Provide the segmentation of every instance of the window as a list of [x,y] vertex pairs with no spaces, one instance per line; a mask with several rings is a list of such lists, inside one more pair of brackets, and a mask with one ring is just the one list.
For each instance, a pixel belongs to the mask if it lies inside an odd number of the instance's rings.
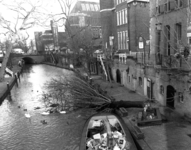
[[175,48],[177,49],[179,44],[180,44],[182,37],[182,27],[181,23],[177,23],[176,25],[175,23]]
[[98,6],[98,12],[100,9],[100,5],[98,3],[97,8]]
[[165,35],[164,39],[165,43],[164,41],[165,46],[165,50],[167,55],[169,56],[171,52],[170,51],[171,48],[170,43],[170,26],[168,25],[166,25],[164,30],[165,32],[165,33],[164,37]]
[[86,7],[85,4],[81,4],[83,12],[84,11],[86,11]]
[[118,49],[120,49],[120,33],[118,31]]
[[125,10],[122,10],[122,24],[125,24]]
[[176,4],[176,8],[179,8],[183,6],[183,0],[175,0]]
[[86,4],[86,7],[87,11],[90,11],[90,7],[89,4]]
[[191,37],[188,37],[188,44],[191,45]]
[[128,23],[128,19],[127,12],[127,7],[125,10],[125,23]]
[[139,86],[142,86],[142,79],[143,78],[139,77]]
[[102,29],[99,29],[100,38],[102,38]]
[[122,40],[120,42],[121,46],[120,46],[122,50],[123,48],[123,37],[122,32],[120,32],[121,36],[120,40]]
[[99,11],[99,6],[96,4],[94,4],[95,11]]
[[128,35],[128,31],[124,32],[126,33],[126,49],[129,49],[129,40]]
[[117,25],[119,25],[119,12],[117,12]]
[[121,15],[121,11],[119,11],[119,25],[121,25],[121,19],[122,21]]
[[93,4],[90,4],[91,11],[95,11],[94,6]]
[[156,46],[157,52],[160,52],[160,48],[161,38],[161,31],[160,30],[156,30],[156,36],[157,34],[156,39],[157,37],[156,42]]
[[164,94],[164,86],[162,85],[160,85],[160,94]]
[[124,30],[123,32],[123,49],[126,49],[126,45],[125,47],[126,43],[125,40],[126,42],[126,35]]

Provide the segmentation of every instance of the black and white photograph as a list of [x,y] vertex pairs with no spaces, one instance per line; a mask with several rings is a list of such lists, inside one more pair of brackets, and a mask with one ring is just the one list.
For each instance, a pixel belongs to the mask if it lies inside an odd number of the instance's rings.
[[191,150],[191,19],[191,0],[0,0],[0,150]]

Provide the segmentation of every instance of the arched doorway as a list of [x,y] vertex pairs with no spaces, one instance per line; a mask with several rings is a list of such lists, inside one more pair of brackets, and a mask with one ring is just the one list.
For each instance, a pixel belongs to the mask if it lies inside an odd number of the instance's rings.
[[176,90],[175,90],[173,86],[169,85],[168,84],[167,89],[166,93],[167,91],[166,96],[166,106],[173,108],[174,108],[174,98]]
[[121,83],[121,74],[119,69],[117,69],[116,72],[116,81],[119,83]]

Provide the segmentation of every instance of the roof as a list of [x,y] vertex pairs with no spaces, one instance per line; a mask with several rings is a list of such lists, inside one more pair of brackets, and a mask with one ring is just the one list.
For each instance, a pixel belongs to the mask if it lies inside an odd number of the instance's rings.
[[100,6],[98,2],[94,2],[84,1],[83,0],[76,2],[76,3],[74,7],[71,12],[71,13],[75,13],[79,11],[82,12],[80,11],[91,12],[99,12],[100,10]]

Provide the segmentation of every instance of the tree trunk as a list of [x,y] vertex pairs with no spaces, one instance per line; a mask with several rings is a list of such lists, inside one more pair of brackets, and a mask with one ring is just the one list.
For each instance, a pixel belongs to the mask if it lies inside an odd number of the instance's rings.
[[120,107],[129,108],[144,108],[144,106],[145,102],[143,101],[126,101],[120,100],[122,101],[115,101],[110,104],[106,105],[104,105],[104,106],[99,108],[98,111],[101,111],[107,108],[119,109]]
[[109,73],[108,61],[106,57],[106,68],[105,66],[106,70],[107,74],[108,74],[108,78],[109,82],[111,82],[110,71]]
[[9,59],[10,54],[12,49],[12,45],[11,42],[7,42],[6,47],[6,53],[3,59],[2,65],[0,69],[0,80],[1,82],[4,78],[5,70],[7,66],[7,63]]

